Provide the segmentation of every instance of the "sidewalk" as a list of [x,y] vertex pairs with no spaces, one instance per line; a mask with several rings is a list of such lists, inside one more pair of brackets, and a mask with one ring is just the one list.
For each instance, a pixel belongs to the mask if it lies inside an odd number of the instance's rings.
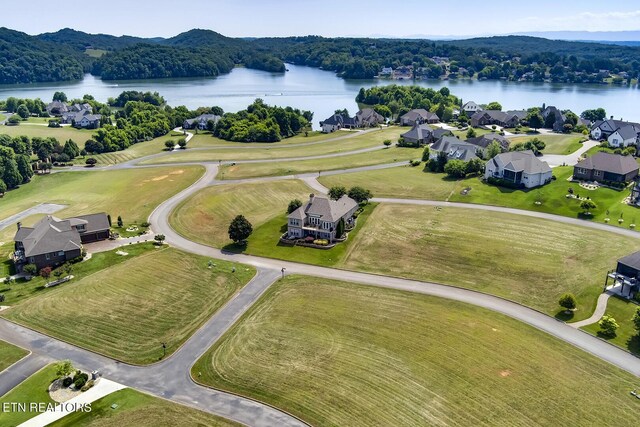
[[47,411],[21,424],[20,427],[44,427],[75,411],[69,411],[66,409],[79,408],[84,404],[88,404],[119,390],[126,388],[124,385],[102,378],[97,381],[94,387],[74,398],[64,403],[54,411]]

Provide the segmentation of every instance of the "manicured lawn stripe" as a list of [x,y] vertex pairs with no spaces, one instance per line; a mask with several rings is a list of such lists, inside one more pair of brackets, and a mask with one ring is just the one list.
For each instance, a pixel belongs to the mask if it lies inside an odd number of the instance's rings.
[[220,261],[211,269],[207,268],[208,259],[170,248],[155,250],[64,285],[53,291],[41,294],[2,313],[7,318],[58,338],[130,363],[145,364],[159,360],[163,353],[161,343],[166,343],[167,354],[171,354],[200,326],[254,276],[256,269],[238,264]]
[[[214,415],[148,395],[132,389],[124,389],[115,392],[92,403],[92,412],[75,412],[49,425],[51,427],[71,426],[75,427],[84,426],[99,427],[103,426],[136,427],[147,427],[200,426],[223,427],[239,426],[239,424]],[[110,407],[114,404],[118,406],[114,409]]]
[[542,140],[546,145],[542,153],[549,154],[570,154],[578,150],[582,145],[580,141],[587,138],[581,134],[572,133],[570,134],[532,135],[520,136],[514,137],[509,139],[512,145],[525,142],[535,138]]
[[0,372],[1,372],[30,353],[26,350],[21,348],[0,340]]
[[585,326],[582,329],[592,334],[600,337],[632,353],[640,356],[640,336],[635,328],[632,320],[636,311],[640,306],[633,302],[612,296],[609,298],[605,314],[609,315],[614,317],[620,327],[616,332],[616,336],[612,338],[603,336],[599,334],[600,328],[597,322],[593,324]]
[[313,425],[334,426],[407,425],[541,426],[571,424],[586,425],[631,425],[637,417],[637,400],[628,393],[638,385],[636,378],[592,356],[522,323],[478,307],[422,295],[308,277],[290,276],[276,283],[193,367],[192,374],[203,383],[261,400],[291,412]]
[[56,368],[52,363],[25,380],[15,388],[0,398],[0,409],[6,403],[26,404],[27,411],[12,410],[5,412],[0,410],[0,425],[8,427],[14,427],[38,415],[39,412],[29,412],[29,403],[45,403],[43,404],[55,403],[49,396],[47,390],[52,381],[56,379]]

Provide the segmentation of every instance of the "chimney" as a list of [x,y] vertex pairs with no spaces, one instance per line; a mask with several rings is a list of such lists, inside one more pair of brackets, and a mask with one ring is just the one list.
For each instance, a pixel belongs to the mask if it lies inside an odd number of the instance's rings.
[[315,196],[312,192],[309,196],[309,204],[312,204],[313,202],[313,200]]
[[613,120],[614,118],[613,114],[612,116],[611,114],[610,119]]
[[21,228],[21,222],[17,222],[17,229],[20,230]]

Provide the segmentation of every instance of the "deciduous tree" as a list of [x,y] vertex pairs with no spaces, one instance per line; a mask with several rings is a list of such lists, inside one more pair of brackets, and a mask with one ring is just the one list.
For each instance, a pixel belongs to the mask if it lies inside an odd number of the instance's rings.
[[235,243],[241,243],[246,241],[253,231],[251,223],[242,215],[237,215],[231,222],[229,226],[228,233],[231,240]]

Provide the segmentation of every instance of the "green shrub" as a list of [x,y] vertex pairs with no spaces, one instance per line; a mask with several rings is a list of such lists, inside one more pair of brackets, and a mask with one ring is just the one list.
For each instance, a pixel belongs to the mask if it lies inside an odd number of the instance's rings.
[[77,371],[75,376],[74,377],[73,382],[76,389],[81,389],[86,383],[88,379],[88,375],[79,371]]
[[81,391],[84,392],[85,392],[94,386],[95,383],[94,380],[89,380],[85,385],[81,387]]
[[70,377],[65,377],[62,382],[62,384],[64,387],[68,387],[73,383],[73,379]]

